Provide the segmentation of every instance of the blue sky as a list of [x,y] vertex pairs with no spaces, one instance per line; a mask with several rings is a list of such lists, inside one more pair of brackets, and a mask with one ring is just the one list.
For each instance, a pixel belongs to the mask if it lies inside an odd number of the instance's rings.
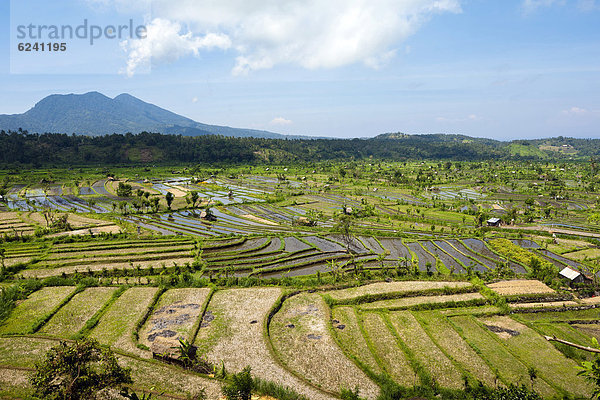
[[[456,133],[502,140],[562,136],[600,138],[600,0],[327,0],[153,0],[150,6],[147,0],[14,0],[12,12],[7,1],[0,4],[2,23],[0,46],[5,55],[0,66],[0,113],[23,113],[46,95],[57,93],[82,93],[96,90],[112,97],[124,92],[204,123],[269,130],[282,133],[339,137],[368,137],[387,132],[426,133]],[[66,54],[51,56],[31,53],[24,59],[15,50],[14,25],[29,22],[41,24],[80,24],[84,17],[101,25],[124,23],[131,18],[148,26],[148,38],[121,43],[117,40],[103,40],[91,47],[84,41],[69,41]]]

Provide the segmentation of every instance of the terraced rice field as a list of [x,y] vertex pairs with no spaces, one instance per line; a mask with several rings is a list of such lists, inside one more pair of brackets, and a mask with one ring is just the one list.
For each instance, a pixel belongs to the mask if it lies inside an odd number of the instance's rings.
[[471,381],[475,382],[479,381],[490,387],[494,387],[494,373],[481,357],[465,342],[449,323],[446,317],[438,311],[425,311],[412,313],[416,318],[432,340],[442,351],[449,359],[453,360],[458,367],[472,378]]
[[153,341],[158,337],[169,338],[175,341],[180,338],[193,341],[196,329],[200,321],[199,320],[205,304],[211,292],[211,289],[205,288],[184,288],[182,289],[171,289],[162,294],[151,316],[140,331],[139,336],[140,343],[150,347]]
[[456,367],[436,345],[432,341],[412,314],[408,311],[399,311],[391,313],[389,317],[390,322],[394,329],[395,333],[413,355],[418,362],[429,372],[431,378],[435,380],[441,387],[458,388],[461,386],[461,373]]
[[133,353],[140,353],[133,341],[132,336],[135,325],[144,315],[158,289],[150,287],[135,287],[127,290],[111,305],[102,317],[97,325],[91,332],[89,336],[104,344]]
[[84,326],[87,321],[107,303],[116,289],[111,287],[91,287],[75,295],[68,303],[58,310],[50,320],[38,331],[42,334],[56,337],[67,338],[77,334]]
[[383,246],[389,253],[388,258],[396,260],[403,259],[410,260],[412,257],[410,252],[400,239],[393,239],[383,238],[379,240]]
[[510,280],[506,281],[501,281],[485,285],[501,296],[536,294],[553,294],[555,291],[543,283],[537,280]]
[[373,302],[360,305],[360,308],[364,310],[400,310],[426,304],[443,304],[448,303],[454,305],[461,305],[461,303],[468,303],[479,302],[483,303],[485,299],[481,294],[476,292],[477,293],[467,293],[450,295],[428,296],[420,296],[378,301]]
[[349,301],[358,299],[366,296],[403,294],[407,293],[431,290],[442,290],[446,288],[467,288],[472,286],[470,282],[436,281],[396,281],[394,282],[382,282],[365,285],[353,288],[344,289],[329,291],[327,293],[330,297],[337,301]]
[[381,373],[383,370],[371,352],[370,348],[361,331],[356,313],[353,307],[337,307],[332,310],[333,331],[338,343],[344,351],[356,360],[375,373]]
[[[492,369],[497,372],[499,379],[505,383],[516,382],[526,382],[529,380],[528,373],[528,366],[516,357],[506,346],[502,345],[501,339],[471,316],[457,316],[450,319],[451,323],[459,333],[469,344],[486,362]],[[551,397],[556,394],[555,390],[543,380],[539,379],[534,382],[534,389],[543,395]]]
[[424,271],[436,271],[436,259],[419,244],[419,242],[406,243],[406,246],[414,253],[415,253],[418,259],[418,264],[419,270]]
[[580,396],[589,397],[591,393],[591,386],[584,381],[581,377],[577,376],[576,363],[566,358],[551,344],[525,325],[519,323],[507,316],[496,316],[480,320],[484,325],[512,331],[507,335],[497,334],[502,342],[506,345],[511,352],[528,365],[535,365],[538,370],[539,377],[558,391],[569,392]]
[[281,309],[273,318],[269,332],[276,352],[281,358],[286,366],[306,379],[313,384],[333,393],[338,393],[341,387],[352,388],[359,386],[361,395],[370,399],[376,398],[378,391],[377,385],[368,378],[365,373],[348,359],[336,344],[327,325],[331,323],[329,317],[328,309],[320,295],[316,294],[303,293],[292,297],[285,301]]
[[334,397],[302,381],[280,366],[269,349],[271,345],[264,335],[267,315],[283,292],[278,288],[260,288],[258,289],[232,289],[217,291],[212,297],[195,340],[201,354],[206,354],[209,360],[216,365],[223,363],[228,371],[238,371],[250,364],[254,375],[277,382],[286,386],[293,387],[299,392],[312,399],[322,400]]
[[374,353],[386,372],[394,381],[403,386],[410,387],[416,383],[417,375],[411,367],[410,363],[406,356],[398,344],[395,336],[391,333],[387,324],[382,315],[375,313],[365,313],[360,316],[364,328],[365,334],[371,344]]
[[32,330],[37,322],[37,319],[52,312],[65,298],[75,290],[75,287],[64,286],[66,287],[51,287],[43,288],[33,293],[25,300],[20,303],[12,312],[9,318],[0,327],[0,334],[20,334],[33,333]]
[[[485,243],[479,239],[475,239],[469,238],[462,241],[466,246],[474,251],[499,263],[504,263],[507,261],[506,258],[501,257],[489,249]],[[512,261],[508,261],[508,264],[511,269],[517,273],[524,274],[528,272],[520,265]]]

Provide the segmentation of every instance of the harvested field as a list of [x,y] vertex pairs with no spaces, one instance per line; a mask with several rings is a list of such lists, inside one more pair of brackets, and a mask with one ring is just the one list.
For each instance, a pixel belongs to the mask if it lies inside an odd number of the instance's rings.
[[[510,383],[527,382],[529,379],[526,365],[518,359],[504,346],[500,345],[498,336],[494,333],[480,325],[474,317],[470,316],[457,316],[450,319],[451,322],[455,327],[461,336],[471,345],[493,370],[496,370],[501,380],[506,384]],[[543,395],[551,397],[557,393],[542,378],[535,381],[534,389]]]
[[508,280],[485,285],[498,294],[504,296],[518,295],[535,294],[543,294],[547,293],[550,294],[555,293],[555,291],[543,283],[537,280]]
[[[155,393],[165,392],[172,395],[179,396],[184,399],[198,392],[203,387],[206,391],[207,400],[216,400],[222,398],[221,389],[221,384],[218,380],[211,379],[165,364],[146,361],[121,356],[118,357],[120,365],[132,368],[131,375],[136,387],[140,387],[145,389],[154,388]],[[152,395],[152,400],[156,397]]]
[[292,297],[285,301],[281,309],[273,318],[270,329],[270,333],[273,345],[277,353],[288,367],[315,385],[334,393],[338,393],[341,387],[353,388],[359,386],[361,396],[373,400],[379,391],[377,385],[368,378],[363,371],[350,361],[336,344],[330,334],[328,308],[319,294],[303,293]]
[[333,330],[337,339],[338,343],[346,352],[359,361],[365,366],[375,373],[381,373],[382,369],[374,357],[360,329],[356,313],[353,307],[335,307],[332,312]]
[[49,237],[71,236],[84,235],[88,235],[92,234],[94,235],[98,235],[102,233],[110,233],[115,234],[120,233],[124,230],[120,226],[116,225],[109,225],[107,226],[95,227],[62,232],[57,233],[46,236]]
[[[534,330],[541,332],[543,335],[554,336],[560,339],[564,340],[584,346],[593,346],[593,344],[589,334],[585,334],[585,331],[579,330],[577,326],[572,326],[566,323],[537,323],[533,324]],[[579,361],[587,360],[592,362],[595,357],[593,353],[578,349],[555,342],[551,342],[557,349],[570,358],[574,358]]]
[[598,309],[593,308],[591,309],[556,311],[552,311],[537,313],[526,313],[518,314],[520,320],[523,320],[527,322],[549,322],[547,323],[558,322],[583,321],[588,321],[592,322],[600,320],[600,314]]
[[212,298],[195,342],[201,354],[206,354],[209,360],[217,365],[223,362],[227,370],[231,372],[237,372],[249,364],[255,376],[274,381],[286,386],[292,387],[312,400],[332,399],[333,397],[305,383],[280,366],[269,350],[268,338],[264,337],[264,331],[267,315],[282,293],[279,288],[265,288],[253,289],[231,289],[216,292]]
[[[77,272],[100,271],[104,269],[110,270],[121,269],[132,269],[130,262],[110,263],[105,263],[91,264],[83,262],[82,264],[71,266],[53,268],[33,269],[29,269],[25,270],[20,273],[24,278],[44,278],[52,276],[57,276],[63,273],[68,274],[73,274]],[[193,262],[193,258],[189,257],[184,258],[170,258],[158,260],[140,261],[131,261],[134,263],[133,268],[137,268],[138,266],[142,269],[147,269],[151,267],[157,269],[162,268],[163,263],[167,267],[171,267],[175,264],[182,266]]]
[[97,325],[91,332],[90,337],[97,339],[101,343],[133,353],[139,353],[139,350],[133,341],[132,336],[133,330],[138,321],[142,318],[153,297],[157,291],[157,288],[147,287],[135,287],[127,290],[114,302],[102,317]]
[[390,320],[398,336],[407,347],[413,352],[414,356],[425,368],[431,377],[436,380],[438,384],[443,387],[454,388],[458,389],[462,386],[460,373],[454,365],[432,341],[412,314],[408,311],[393,312],[390,316]]
[[416,318],[424,329],[436,344],[446,355],[457,363],[475,379],[475,381],[480,381],[490,387],[494,387],[494,373],[485,362],[460,336],[449,323],[446,317],[438,311],[425,311],[412,313]]
[[572,394],[587,397],[591,396],[591,386],[586,383],[582,377],[577,376],[576,363],[572,360],[568,359],[551,344],[533,330],[507,316],[496,316],[480,320],[486,326],[498,327],[505,331],[518,332],[518,334],[498,335],[512,352],[526,364],[537,368],[539,377],[550,384]]
[[384,310],[395,310],[408,308],[419,305],[426,304],[432,304],[455,303],[466,302],[476,300],[486,300],[480,293],[476,292],[474,293],[467,293],[451,295],[429,296],[420,296],[378,301],[362,304],[359,307],[364,310],[377,310],[375,309]]
[[66,286],[68,287],[49,287],[43,288],[33,293],[25,300],[19,303],[10,316],[0,327],[0,334],[24,334],[29,333],[38,319],[54,310],[75,288]]
[[[218,381],[199,376],[176,367],[164,364],[118,355],[117,358],[120,366],[131,368],[134,387],[139,394],[138,388],[148,389],[152,388],[157,392],[165,391],[167,395],[175,395],[183,398],[196,392],[202,388],[206,389],[207,399],[216,400],[222,395],[220,389],[221,385]],[[39,361],[50,347],[57,345],[58,341],[39,338],[29,338],[18,337],[14,338],[0,338],[0,364],[16,368],[32,368],[35,362]],[[28,388],[28,381],[21,379],[17,376],[18,380],[9,382],[21,393]],[[10,370],[0,368],[0,383],[5,377],[10,376]]]
[[30,368],[34,366],[35,362],[39,361],[50,348],[59,343],[55,341],[28,337],[2,337],[0,340],[0,365],[8,365],[13,367]]
[[91,287],[76,295],[64,306],[41,328],[40,333],[57,337],[66,338],[73,336],[81,330],[89,319],[110,299],[116,288],[110,287]]
[[510,308],[515,310],[522,309],[548,308],[553,309],[567,307],[576,307],[581,305],[575,301],[555,301],[553,302],[538,302],[516,303],[510,303],[509,306]]
[[240,216],[242,217],[262,224],[269,225],[274,225],[276,226],[280,224],[278,224],[272,221],[250,214],[244,214]]
[[374,349],[375,353],[384,366],[385,370],[394,381],[403,386],[409,387],[414,385],[417,377],[404,353],[398,345],[396,339],[389,330],[387,324],[380,314],[374,313],[366,313],[361,315],[365,332]]
[[600,341],[600,324],[573,324],[572,327],[578,330],[591,337],[595,337],[596,339]]
[[146,346],[150,347],[155,338],[159,336],[176,340],[180,338],[192,341],[195,327],[210,293],[212,289],[206,288],[186,288],[182,289],[171,289],[162,294],[152,315],[140,331],[139,338],[140,342]]
[[382,282],[365,285],[353,288],[329,291],[326,293],[334,299],[338,301],[343,300],[349,300],[369,295],[389,294],[413,292],[449,288],[463,288],[473,286],[468,282],[438,281],[399,281],[395,282]]

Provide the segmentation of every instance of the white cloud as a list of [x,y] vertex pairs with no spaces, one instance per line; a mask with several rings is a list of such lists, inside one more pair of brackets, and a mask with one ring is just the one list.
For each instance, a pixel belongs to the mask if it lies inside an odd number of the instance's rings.
[[562,111],[562,114],[574,116],[583,116],[592,113],[594,113],[586,109],[574,106],[569,109],[565,110]]
[[[221,37],[228,37],[237,54],[233,74],[243,74],[254,70],[267,69],[282,64],[298,65],[307,69],[334,68],[355,63],[363,63],[371,67],[379,67],[391,58],[396,50],[406,38],[413,34],[433,15],[450,12],[455,13],[461,12],[460,0],[234,0],[153,0],[153,15],[160,21],[184,24],[190,27],[193,36],[213,32]],[[175,54],[181,54],[182,42],[176,40],[162,40],[158,50],[170,54],[168,47],[175,47]],[[148,0],[130,0],[131,3]],[[134,54],[132,58],[137,59],[140,55]],[[117,2],[124,0],[111,0]]]
[[155,63],[173,62],[182,57],[189,55],[199,56],[199,50],[216,48],[227,49],[232,45],[229,37],[220,33],[207,33],[202,36],[194,35],[191,31],[181,34],[182,28],[179,23],[159,18],[155,18],[150,24],[146,25],[147,33],[145,38],[126,41],[121,43],[123,49],[128,52],[127,66],[124,72],[131,77],[139,68],[146,68]]
[[283,118],[284,117],[277,117],[270,121],[270,125],[275,125],[282,126],[291,125],[293,122],[291,120]]
[[577,9],[583,12],[590,12],[600,10],[600,5],[598,0],[579,0],[569,3],[565,0],[523,0],[521,7],[524,13],[525,14],[529,14],[534,12],[541,8],[556,6],[574,5]]
[[198,102],[198,98],[197,97],[193,97],[192,99],[192,103],[197,103]]
[[588,12],[600,10],[600,5],[597,0],[579,0],[577,6],[581,11]]
[[556,5],[565,5],[565,0],[524,0],[522,4],[522,9],[525,14],[531,13],[541,8],[546,7],[550,7]]

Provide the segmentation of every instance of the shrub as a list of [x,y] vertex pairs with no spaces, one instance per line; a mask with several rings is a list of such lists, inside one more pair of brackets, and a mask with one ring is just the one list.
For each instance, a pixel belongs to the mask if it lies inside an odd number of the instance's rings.
[[251,400],[251,393],[254,386],[253,380],[251,374],[251,369],[249,365],[240,372],[231,376],[231,382],[222,388],[222,392],[227,400]]

